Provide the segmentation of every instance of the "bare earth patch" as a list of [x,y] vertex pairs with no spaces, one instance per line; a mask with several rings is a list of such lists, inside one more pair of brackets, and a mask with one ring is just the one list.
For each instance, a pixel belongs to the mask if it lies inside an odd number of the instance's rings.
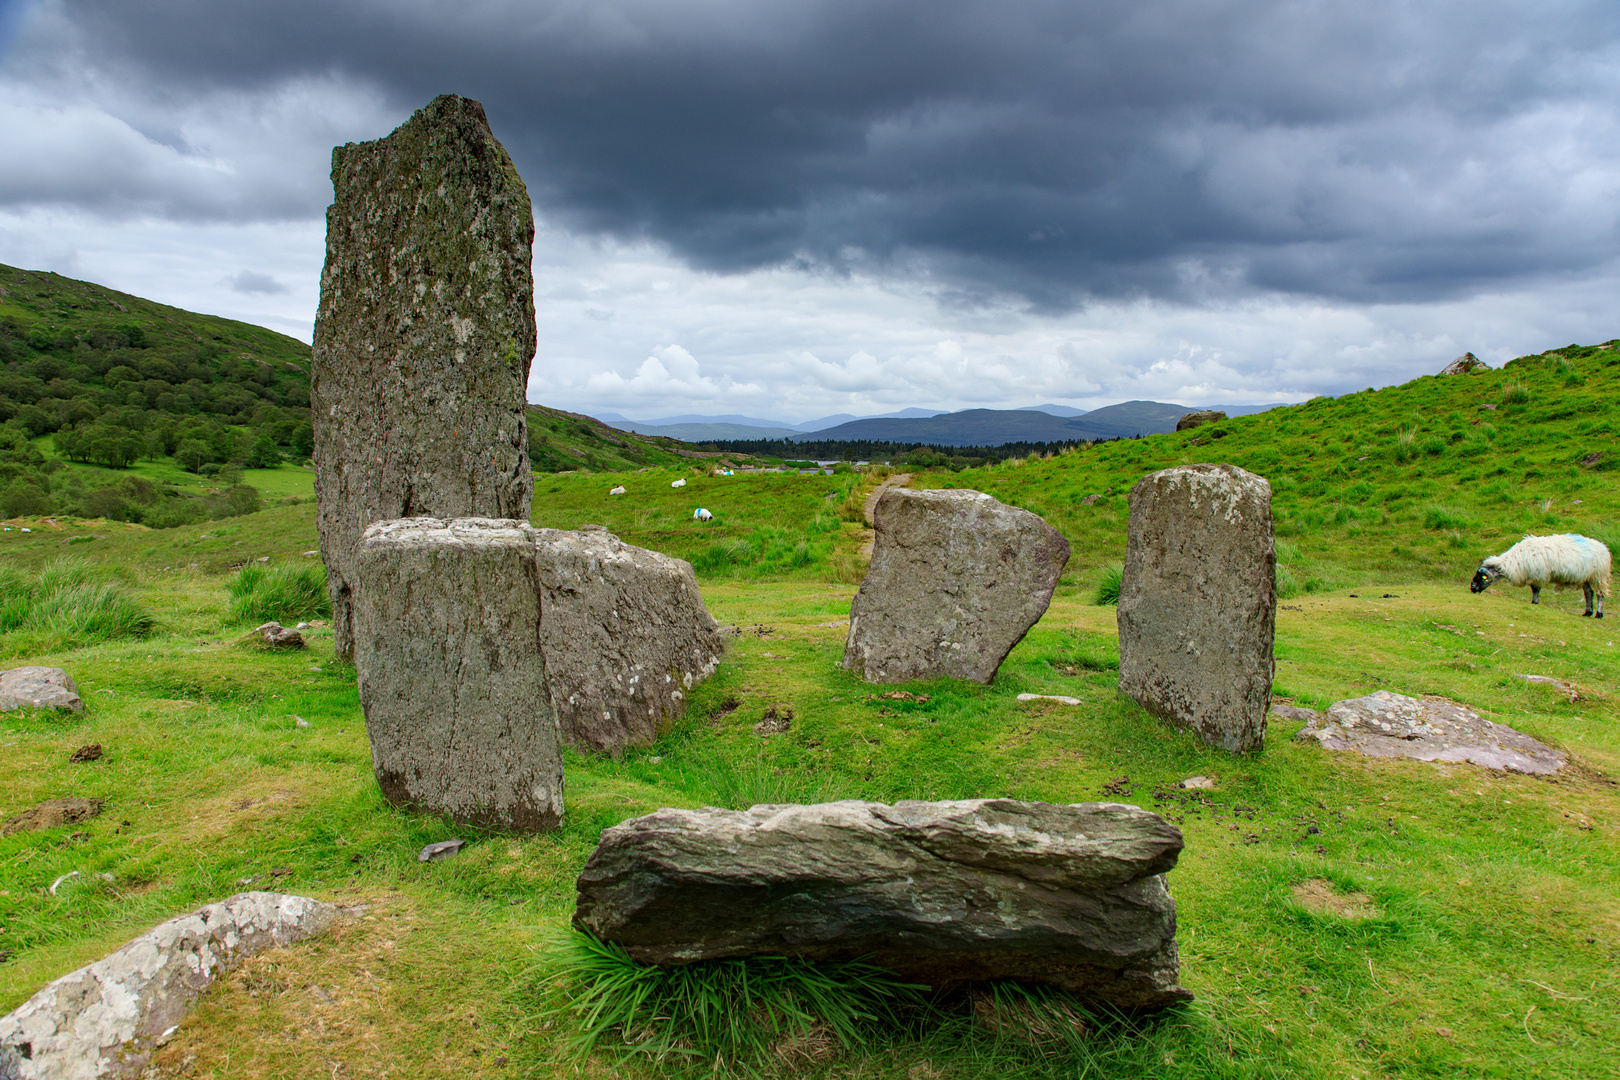
[[1331,913],[1347,919],[1358,920],[1376,917],[1379,913],[1370,896],[1362,892],[1338,893],[1328,881],[1318,878],[1299,883],[1291,887],[1291,893],[1300,905],[1315,914]]

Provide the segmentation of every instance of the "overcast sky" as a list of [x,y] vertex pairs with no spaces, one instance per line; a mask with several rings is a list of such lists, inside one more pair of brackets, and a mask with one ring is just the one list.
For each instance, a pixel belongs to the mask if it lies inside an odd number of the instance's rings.
[[795,421],[834,412],[1066,403],[1085,408],[1140,397],[1198,405],[1289,400],[1405,381],[1470,350],[1494,364],[1523,353],[1620,337],[1620,7],[1611,0],[1329,2],[830,0],[231,0],[0,0],[0,261],[84,278],[183,307],[259,322],[308,340],[317,302],[332,145],[382,136],[443,91],[480,99],[533,197],[539,342],[529,398],[553,406],[647,418],[684,412],[743,413]]

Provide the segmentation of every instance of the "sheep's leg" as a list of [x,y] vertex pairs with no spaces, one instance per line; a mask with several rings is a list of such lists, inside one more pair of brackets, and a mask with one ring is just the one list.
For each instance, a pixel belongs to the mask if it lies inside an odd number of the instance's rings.
[[1585,584],[1583,587],[1585,602],[1585,609],[1582,616],[1589,617],[1593,615],[1594,590],[1590,584]]
[[1539,585],[1531,585],[1532,595],[1532,604],[1539,604],[1539,598],[1541,589]]
[[1603,618],[1603,596],[1596,596],[1596,610],[1595,617],[1600,619]]

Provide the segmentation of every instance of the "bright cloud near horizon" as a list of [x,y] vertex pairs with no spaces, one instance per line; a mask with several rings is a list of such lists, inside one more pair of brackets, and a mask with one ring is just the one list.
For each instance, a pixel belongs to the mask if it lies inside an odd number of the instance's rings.
[[944,0],[626,0],[434,3],[429,0],[164,0],[0,0],[0,262],[63,273],[180,306],[259,323],[308,340],[318,297],[332,145],[381,137],[442,91],[479,98],[529,186],[537,221],[534,264],[539,340],[528,396],[550,406],[645,419],[684,413],[735,413],[794,421],[830,414],[1063,403],[1088,408],[1138,397],[1196,405],[1288,401],[1405,381],[1470,350],[1488,361],[1620,336],[1620,6],[1607,1],[1336,4],[1177,0],[1130,5]]

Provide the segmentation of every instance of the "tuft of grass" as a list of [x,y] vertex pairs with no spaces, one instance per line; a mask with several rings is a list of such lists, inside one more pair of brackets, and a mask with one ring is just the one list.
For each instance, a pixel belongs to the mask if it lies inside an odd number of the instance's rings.
[[156,628],[156,619],[118,584],[77,558],[62,558],[49,563],[36,575],[24,574],[11,567],[0,567],[0,631],[5,655],[12,656],[52,649],[73,648],[114,639],[145,637]]
[[1500,395],[1501,402],[1505,404],[1526,404],[1532,399],[1529,389],[1522,380],[1514,378],[1503,383]]
[[1460,510],[1450,506],[1436,504],[1427,508],[1424,514],[1424,527],[1431,530],[1462,530],[1472,525],[1472,521]]
[[1093,605],[1098,606],[1118,606],[1122,577],[1122,564],[1110,564],[1104,568],[1098,580],[1093,597]]
[[330,617],[332,610],[325,569],[321,564],[268,566],[250,565],[243,568],[225,584],[231,598],[231,615],[241,621],[263,622],[271,620],[286,621],[304,618]]
[[713,1063],[715,1069],[761,1075],[784,1044],[826,1030],[847,1050],[901,1027],[906,1013],[924,1006],[924,987],[901,982],[887,970],[858,960],[814,963],[787,957],[754,957],[706,961],[668,968],[640,964],[619,946],[571,929],[556,936],[540,968],[545,1004],[537,1020],[561,1020],[575,1028],[565,1046],[581,1062],[598,1047],[653,1059]]

